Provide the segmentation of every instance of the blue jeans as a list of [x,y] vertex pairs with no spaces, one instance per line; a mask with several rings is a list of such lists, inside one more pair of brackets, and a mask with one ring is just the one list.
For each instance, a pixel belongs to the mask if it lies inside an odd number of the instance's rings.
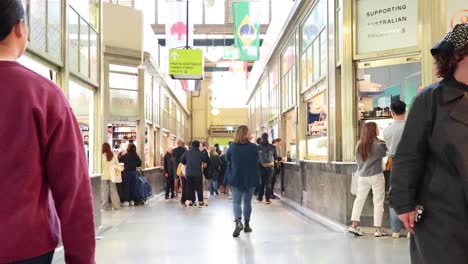
[[401,231],[402,227],[402,223],[398,217],[397,213],[396,212],[393,208],[390,208],[390,222],[391,228],[394,233],[398,233]]
[[[250,221],[251,211],[252,213],[252,208],[251,204],[255,188],[256,187],[252,187],[247,189],[231,186],[231,188],[233,196],[233,210],[235,218],[235,220],[242,218],[242,214],[243,212],[244,220],[246,221]],[[242,202],[243,204],[243,209],[242,206]]]
[[213,193],[219,194],[218,189],[218,181],[211,179],[209,183],[210,190],[210,194],[213,195],[215,194]]

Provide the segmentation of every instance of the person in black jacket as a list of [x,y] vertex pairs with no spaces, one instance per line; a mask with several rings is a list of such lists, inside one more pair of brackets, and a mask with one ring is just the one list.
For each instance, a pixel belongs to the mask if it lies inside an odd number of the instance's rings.
[[210,164],[210,160],[207,154],[200,151],[200,142],[196,140],[192,142],[192,148],[184,153],[181,158],[180,162],[186,166],[186,180],[188,191],[187,196],[187,200],[191,200],[190,206],[193,206],[196,199],[195,196],[196,191],[198,200],[199,207],[203,207],[206,205],[203,201],[203,182],[202,163]]
[[137,168],[142,166],[142,162],[140,158],[136,152],[136,146],[130,143],[127,147],[127,153],[119,157],[119,162],[124,163],[124,170],[122,173],[122,195],[121,199],[122,203],[122,206],[134,205],[136,200],[135,195]]
[[413,233],[410,243],[411,263],[468,263],[468,98],[468,25],[457,24],[452,31],[431,50],[436,62],[437,76],[444,79],[426,88],[417,95],[412,104],[401,139],[396,152],[391,174],[391,203],[408,231]]
[[215,150],[218,155],[221,155],[222,153],[222,152],[218,143],[216,143],[215,145],[214,143]]
[[220,194],[218,190],[219,186],[219,177],[221,169],[220,157],[217,153],[215,147],[212,147],[210,153],[210,165],[208,168],[208,173],[210,181],[209,183],[210,191],[210,195],[213,196],[215,192],[217,196],[218,195]]
[[[177,141],[177,146],[173,151],[175,170],[177,170],[178,165],[179,167],[180,160],[182,156],[186,151],[186,148],[184,147],[184,143],[181,139]],[[180,177],[180,183],[182,191],[181,200],[182,207],[183,206],[185,206],[185,202],[189,199],[186,198],[186,193],[188,193],[188,191],[186,188],[186,178],[184,177]],[[179,186],[179,178],[176,172],[174,172],[175,181],[174,185],[175,187],[176,197],[178,192]]]
[[175,163],[173,155],[173,150],[169,149],[166,153],[164,157],[164,169],[166,180],[166,188],[165,199],[168,200],[169,198],[169,194],[171,194],[171,199],[175,199],[174,185]]
[[275,162],[282,159],[278,157],[276,147],[268,142],[268,133],[262,133],[261,140],[258,146],[259,156],[259,164],[261,176],[261,185],[259,190],[259,194],[257,200],[262,203],[265,192],[266,188],[266,194],[265,196],[266,200],[266,204],[271,204],[270,199],[272,195],[272,190],[273,178]]
[[220,172],[219,183],[221,186],[221,192],[226,195],[229,194],[229,191],[226,180],[226,171],[228,163],[227,162],[225,158],[226,156],[227,151],[227,147],[224,147],[222,152],[220,156],[219,155],[220,163]]

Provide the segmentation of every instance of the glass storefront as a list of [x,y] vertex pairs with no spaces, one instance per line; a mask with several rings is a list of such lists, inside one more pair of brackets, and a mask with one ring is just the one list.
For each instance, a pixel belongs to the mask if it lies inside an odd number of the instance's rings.
[[[400,100],[406,103],[410,107],[413,99],[422,88],[421,62],[416,58],[404,58],[400,59],[386,60],[367,63],[360,63],[356,72],[358,95],[358,111],[360,123],[370,122],[374,122],[378,124],[381,132],[392,122],[390,107],[392,103]],[[409,63],[407,61],[414,61]]]
[[95,115],[94,110],[94,94],[93,90],[82,85],[77,82],[71,81],[69,83],[69,98],[70,104],[74,112],[80,128],[82,134],[84,146],[90,174],[94,173],[96,169],[94,165],[94,151],[95,147],[94,128],[94,119]]

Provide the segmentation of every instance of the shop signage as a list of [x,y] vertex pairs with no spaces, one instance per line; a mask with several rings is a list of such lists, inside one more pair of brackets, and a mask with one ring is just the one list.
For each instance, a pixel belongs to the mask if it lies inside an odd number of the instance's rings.
[[414,47],[418,46],[418,1],[414,0],[356,0],[357,14],[356,35],[357,53],[362,54],[403,48]]
[[446,12],[447,22],[447,32],[452,30],[452,29],[456,24],[463,23],[468,23],[468,3],[467,1],[455,0],[446,0],[446,8],[447,14]]
[[203,53],[201,49],[170,49],[169,54],[169,73],[172,79],[193,80],[202,80],[204,75],[204,60]]

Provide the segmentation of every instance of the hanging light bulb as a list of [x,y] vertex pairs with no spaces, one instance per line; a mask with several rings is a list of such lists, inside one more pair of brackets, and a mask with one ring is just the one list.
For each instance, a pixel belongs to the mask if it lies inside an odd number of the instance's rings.
[[212,115],[215,115],[216,116],[220,114],[220,110],[216,108],[213,108],[211,111]]

